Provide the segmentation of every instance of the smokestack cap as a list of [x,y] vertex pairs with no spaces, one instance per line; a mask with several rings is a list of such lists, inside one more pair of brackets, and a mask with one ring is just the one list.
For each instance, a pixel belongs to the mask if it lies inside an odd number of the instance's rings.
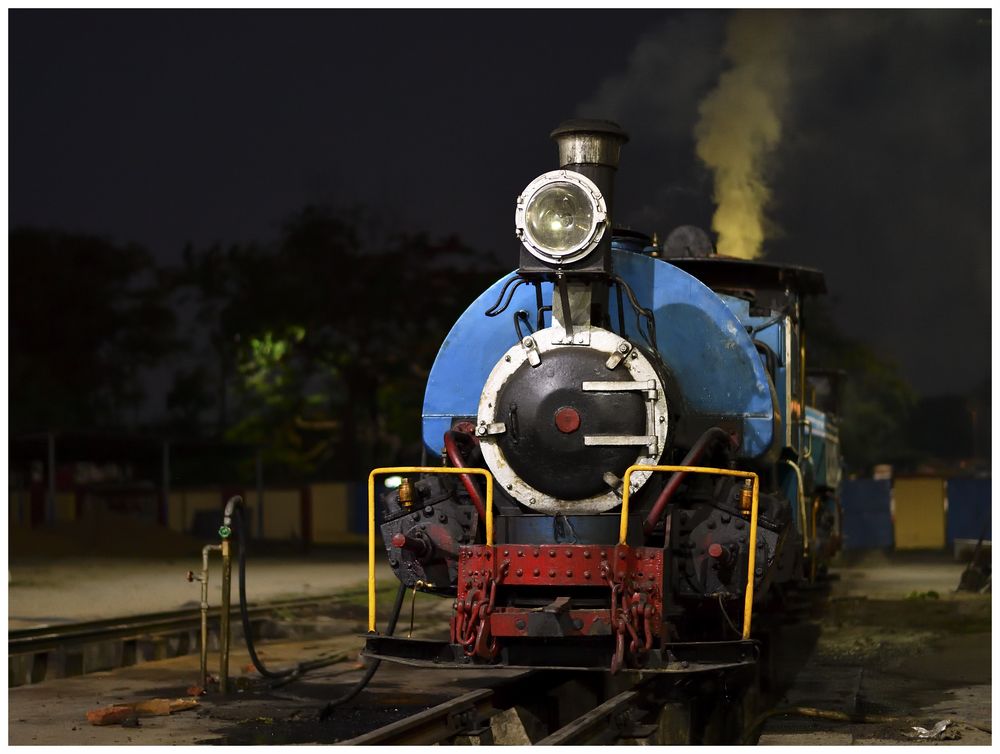
[[559,161],[560,167],[576,164],[602,165],[617,169],[620,159],[620,149],[629,139],[627,133],[617,124],[611,121],[596,119],[573,119],[562,122],[549,136],[556,140],[559,148]]

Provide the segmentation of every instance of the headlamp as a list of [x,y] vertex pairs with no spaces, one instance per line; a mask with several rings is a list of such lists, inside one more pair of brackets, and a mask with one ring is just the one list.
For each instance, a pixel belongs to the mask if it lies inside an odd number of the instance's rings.
[[531,254],[544,262],[552,264],[567,264],[582,259],[598,245],[607,227],[607,208],[605,200],[597,186],[584,175],[568,170],[557,170],[545,173],[532,181],[518,197],[515,216],[516,234]]

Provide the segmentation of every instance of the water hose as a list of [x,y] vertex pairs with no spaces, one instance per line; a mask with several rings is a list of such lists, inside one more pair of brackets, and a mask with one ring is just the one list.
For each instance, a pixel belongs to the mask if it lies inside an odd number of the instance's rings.
[[[235,517],[236,523],[235,531],[238,537],[238,584],[240,611],[245,643],[252,663],[261,676],[277,681],[272,687],[283,685],[294,680],[307,672],[342,662],[345,656],[339,655],[299,663],[293,667],[281,670],[272,670],[266,667],[260,659],[256,651],[246,598],[246,543],[248,538],[244,503],[242,497],[234,496],[226,503],[223,525],[224,537],[229,537],[230,525]],[[376,660],[357,687],[344,698],[335,700],[326,706],[331,707],[348,700],[361,691],[370,679],[380,662]],[[392,635],[398,618],[405,593],[405,586],[400,584],[387,635]]]
[[[362,677],[344,695],[329,702],[321,709],[318,716],[320,721],[326,720],[333,712],[336,707],[349,701],[359,694],[366,686],[380,666],[381,659],[374,659]],[[400,583],[385,635],[393,636],[400,613],[406,591],[405,585]]]

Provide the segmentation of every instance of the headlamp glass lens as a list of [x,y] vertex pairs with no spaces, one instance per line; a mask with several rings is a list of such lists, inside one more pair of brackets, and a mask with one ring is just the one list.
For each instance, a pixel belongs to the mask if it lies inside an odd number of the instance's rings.
[[568,183],[553,183],[537,191],[525,207],[525,223],[527,231],[537,244],[553,254],[561,254],[580,247],[589,239],[594,227],[594,202],[581,187]]

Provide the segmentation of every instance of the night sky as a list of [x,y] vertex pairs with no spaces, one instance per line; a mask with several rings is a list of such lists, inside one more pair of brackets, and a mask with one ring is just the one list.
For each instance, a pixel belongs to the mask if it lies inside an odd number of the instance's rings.
[[[479,250],[507,253],[515,267],[514,198],[535,175],[556,167],[556,153],[547,133],[564,118],[582,115],[616,119],[631,133],[618,176],[617,222],[663,236],[678,224],[710,225],[712,177],[695,155],[693,132],[700,102],[718,82],[728,14],[711,11],[332,11],[241,11],[9,11],[9,222],[96,233],[145,245],[163,262],[178,261],[183,245],[273,239],[283,218],[308,202],[371,205],[397,227],[458,236]],[[965,11],[786,13],[793,36],[790,95],[782,116],[782,137],[769,162],[771,237],[765,244],[767,258],[819,267],[827,272],[834,317],[843,330],[897,361],[920,393],[964,392],[987,378],[990,369],[991,19],[990,10]]]

